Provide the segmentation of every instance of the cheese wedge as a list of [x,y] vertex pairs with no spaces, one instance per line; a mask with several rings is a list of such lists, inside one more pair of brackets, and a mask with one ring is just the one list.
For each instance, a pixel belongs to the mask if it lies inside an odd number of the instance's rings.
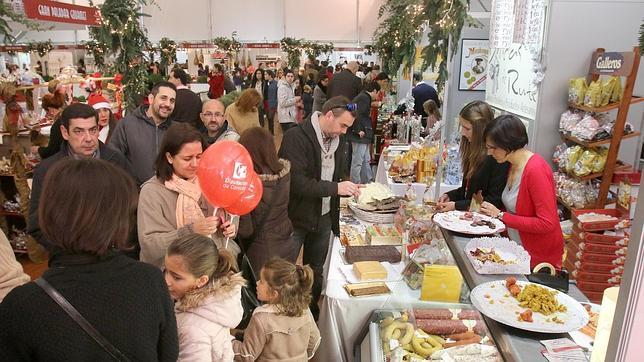
[[372,261],[363,261],[361,262],[355,262],[353,265],[353,270],[355,274],[361,281],[372,280],[382,280],[387,278],[387,272],[383,266],[380,262]]

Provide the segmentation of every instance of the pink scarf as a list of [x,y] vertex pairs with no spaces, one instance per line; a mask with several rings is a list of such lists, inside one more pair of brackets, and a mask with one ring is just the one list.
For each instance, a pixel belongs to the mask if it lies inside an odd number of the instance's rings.
[[164,183],[165,187],[168,189],[179,193],[176,206],[176,219],[177,229],[190,224],[205,217],[199,203],[201,196],[201,189],[197,177],[195,177],[191,180],[185,180],[173,174],[172,178]]

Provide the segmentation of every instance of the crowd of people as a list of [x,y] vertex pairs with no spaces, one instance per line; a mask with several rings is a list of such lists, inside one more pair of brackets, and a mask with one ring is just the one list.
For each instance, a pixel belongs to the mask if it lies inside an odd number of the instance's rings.
[[[370,151],[375,127],[373,113],[380,106],[389,78],[385,73],[349,62],[344,69],[306,65],[311,73],[295,74],[291,69],[253,70],[248,88],[227,108],[219,98],[225,82],[210,88],[210,99],[202,103],[188,88],[189,78],[179,67],[169,72],[167,80],[154,84],[145,103],[115,122],[107,100],[98,97],[88,104],[72,104],[56,113],[61,138],[57,151],[44,157],[34,174],[28,231],[49,253],[49,268],[36,283],[27,283],[17,263],[5,263],[17,282],[7,283],[13,289],[0,304],[0,360],[73,360],[106,359],[110,355],[121,360],[305,360],[313,356],[321,341],[317,325],[326,256],[332,236],[339,234],[339,197],[359,196],[363,185],[373,180]],[[460,113],[462,162],[464,173],[463,187],[442,196],[437,207],[443,210],[466,209],[472,194],[481,191],[485,199],[481,212],[503,220],[532,255],[535,263],[545,261],[560,267],[563,244],[556,215],[552,174],[544,160],[526,149],[528,141],[524,126],[514,115],[495,118],[487,103],[476,101],[466,105]],[[196,174],[202,153],[212,144],[225,140],[237,141],[248,150],[264,191],[256,209],[236,220],[205,200]],[[256,297],[264,304],[255,308],[247,326],[239,325],[248,308],[241,295],[256,283]],[[276,117],[284,134],[278,151],[270,127]],[[252,278],[243,279],[238,266],[244,257],[250,262]],[[422,102],[434,117],[439,100],[426,99]],[[93,333],[76,324],[78,316],[94,329]],[[74,307],[75,313],[58,305],[61,297]],[[234,337],[230,330],[244,328],[243,336]],[[303,265],[295,265],[301,251]]]

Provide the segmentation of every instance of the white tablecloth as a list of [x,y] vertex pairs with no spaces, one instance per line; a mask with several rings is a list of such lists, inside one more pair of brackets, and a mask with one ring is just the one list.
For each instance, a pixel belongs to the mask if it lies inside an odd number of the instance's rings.
[[329,361],[346,362],[353,361],[353,347],[359,334],[374,310],[379,309],[400,309],[412,306],[420,306],[440,308],[444,308],[446,304],[420,301],[420,290],[411,290],[402,279],[396,282],[386,282],[392,293],[388,295],[369,297],[350,297],[343,287],[347,282],[344,275],[339,268],[343,263],[340,253],[341,245],[338,238],[334,238],[333,244],[328,255],[328,262],[325,295],[320,313],[318,324],[322,338],[320,346],[313,359],[314,361],[325,362]]
[[[400,196],[404,196],[408,188],[408,184],[394,182],[388,175],[384,163],[384,157],[380,156],[379,160],[375,180],[377,182],[388,186],[394,195]],[[416,203],[422,203],[424,194],[427,188],[427,185],[422,183],[412,183],[417,196]],[[440,187],[439,195],[457,188],[460,185],[450,185],[442,183],[441,182]],[[432,193],[434,192],[435,184],[431,185]],[[396,145],[391,147],[397,147]],[[400,148],[395,149],[399,150]]]

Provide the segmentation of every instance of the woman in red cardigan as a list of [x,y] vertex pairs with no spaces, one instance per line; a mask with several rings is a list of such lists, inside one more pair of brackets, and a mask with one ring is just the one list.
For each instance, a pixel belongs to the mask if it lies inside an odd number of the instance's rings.
[[531,269],[543,262],[550,263],[558,269],[562,267],[563,245],[563,237],[557,211],[554,180],[550,165],[540,156],[527,149],[528,139],[524,124],[514,115],[503,115],[496,118],[485,130],[487,152],[499,163],[508,161],[511,165],[506,185],[502,194],[502,201],[507,211],[503,212],[489,202],[484,202],[481,206],[481,213],[502,220],[508,228],[510,238],[522,244],[531,257]]

